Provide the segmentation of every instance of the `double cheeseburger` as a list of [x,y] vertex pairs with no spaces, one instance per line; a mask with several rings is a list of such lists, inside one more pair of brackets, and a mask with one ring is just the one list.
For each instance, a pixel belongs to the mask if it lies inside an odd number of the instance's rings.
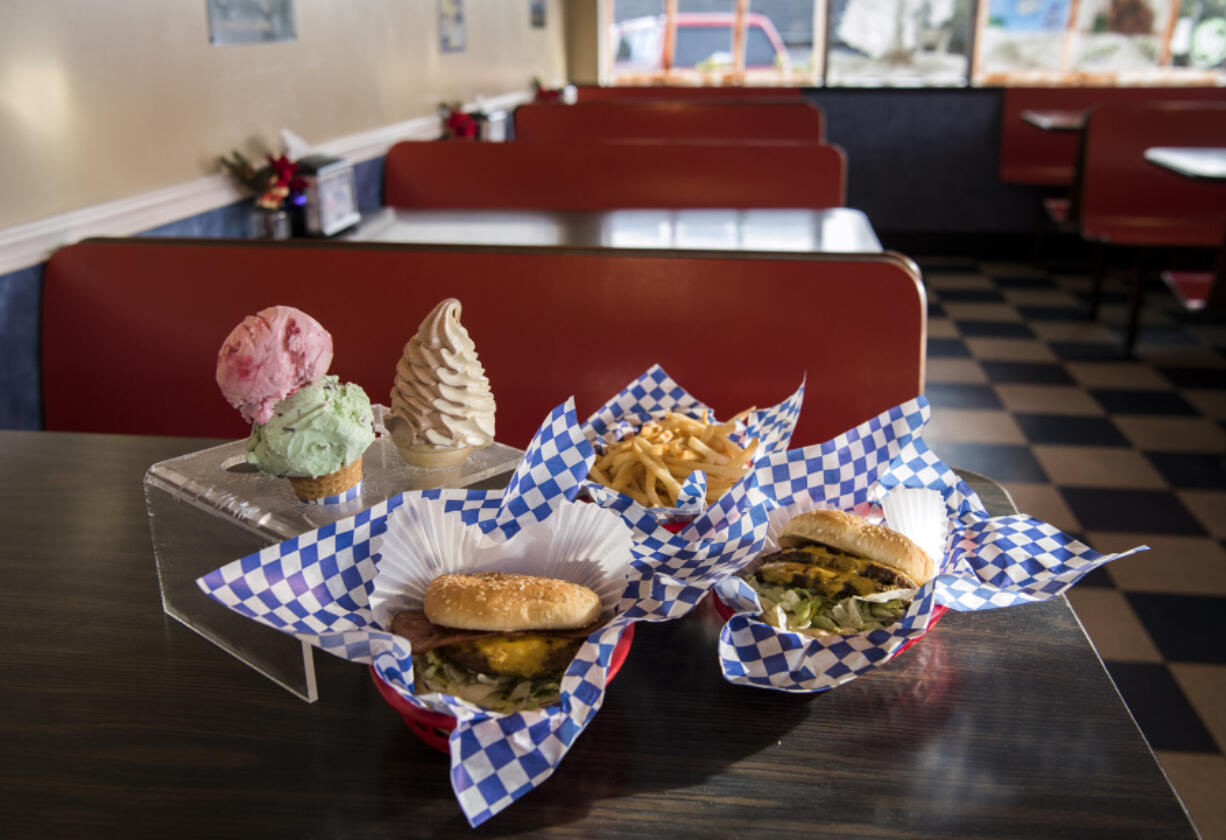
[[422,610],[405,611],[395,615],[392,632],[411,640],[416,678],[426,690],[449,694],[499,712],[521,711],[546,705],[557,700],[561,677],[586,637],[600,626],[601,603],[597,594],[587,586],[550,578],[504,573],[444,574],[427,585]]
[[889,626],[905,615],[914,591],[934,575],[933,561],[920,547],[903,535],[849,513],[831,510],[819,510],[793,517],[779,537],[780,550],[762,556],[746,578],[764,604],[763,619],[774,626],[815,636],[864,632]]

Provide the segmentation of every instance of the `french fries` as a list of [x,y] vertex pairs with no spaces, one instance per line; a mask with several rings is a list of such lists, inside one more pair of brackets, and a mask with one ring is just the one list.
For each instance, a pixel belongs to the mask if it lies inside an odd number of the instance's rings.
[[632,498],[647,507],[675,506],[683,484],[692,472],[702,469],[707,475],[706,501],[709,505],[721,496],[746,474],[760,443],[755,437],[743,448],[732,440],[737,422],[755,409],[749,408],[722,424],[715,424],[705,410],[701,419],[669,411],[662,419],[649,420],[636,432],[609,445],[605,452],[598,456],[588,478]]

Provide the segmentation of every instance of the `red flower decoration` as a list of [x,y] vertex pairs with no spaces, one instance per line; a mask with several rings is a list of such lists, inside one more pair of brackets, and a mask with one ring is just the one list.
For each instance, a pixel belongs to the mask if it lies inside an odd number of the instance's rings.
[[476,137],[477,127],[475,120],[468,114],[454,109],[448,116],[446,122],[446,128],[449,136],[456,139],[472,139]]
[[298,166],[296,162],[289,161],[286,155],[283,154],[275,158],[268,156],[268,162],[274,176],[273,186],[286,188],[290,192],[300,191],[305,188],[306,184],[305,180],[297,176]]

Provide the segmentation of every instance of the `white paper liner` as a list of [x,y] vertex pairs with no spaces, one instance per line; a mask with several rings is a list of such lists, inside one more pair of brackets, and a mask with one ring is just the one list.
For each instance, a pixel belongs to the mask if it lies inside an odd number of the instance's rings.
[[898,487],[888,493],[880,502],[887,527],[906,536],[920,547],[933,561],[935,573],[940,573],[944,564],[949,527],[944,499],[938,490],[923,488]]
[[616,514],[595,505],[564,501],[546,521],[526,524],[512,539],[500,542],[463,522],[458,514],[444,512],[445,502],[411,495],[388,516],[386,533],[371,542],[379,561],[369,601],[373,618],[382,628],[390,628],[395,615],[401,611],[422,608],[425,589],[434,578],[444,573],[486,571],[529,574],[560,579],[588,586],[600,596],[603,617],[609,618],[623,595],[631,569],[631,530]]

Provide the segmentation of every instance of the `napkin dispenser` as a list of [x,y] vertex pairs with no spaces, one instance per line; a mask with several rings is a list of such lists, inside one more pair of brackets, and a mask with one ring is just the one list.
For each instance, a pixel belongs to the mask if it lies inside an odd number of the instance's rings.
[[361,217],[357,209],[356,182],[352,163],[346,159],[317,154],[298,159],[298,175],[304,183],[303,198],[296,226],[298,235],[322,237],[330,237],[357,224]]

